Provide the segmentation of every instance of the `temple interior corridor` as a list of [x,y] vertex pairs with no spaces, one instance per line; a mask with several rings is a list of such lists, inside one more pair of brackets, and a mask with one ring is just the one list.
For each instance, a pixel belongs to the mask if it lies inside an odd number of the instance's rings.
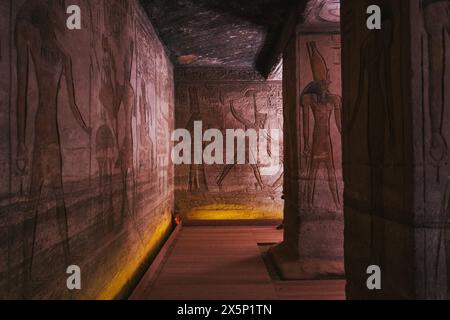
[[0,299],[21,300],[352,300],[401,299],[450,300],[450,0],[0,0]]

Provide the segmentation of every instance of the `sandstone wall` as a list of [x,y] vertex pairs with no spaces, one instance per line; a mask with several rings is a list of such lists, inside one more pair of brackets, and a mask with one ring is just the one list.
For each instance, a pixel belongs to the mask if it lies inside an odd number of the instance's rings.
[[[65,28],[65,1],[23,1],[2,1],[0,5],[1,44],[0,49],[0,170],[2,178],[0,185],[0,298],[111,298],[125,294],[130,281],[142,265],[158,248],[171,227],[173,199],[173,168],[170,157],[170,133],[174,125],[174,95],[172,66],[158,37],[137,1],[71,1],[81,7],[83,30],[69,31]],[[69,292],[66,287],[66,267],[71,264],[80,265],[82,273],[82,291]]]
[[[280,133],[277,142],[281,156],[283,143],[282,88],[280,80],[265,81],[254,71],[242,69],[202,68],[182,68],[176,71],[176,128],[187,128],[193,134],[193,121],[202,121],[204,131],[211,128],[220,130],[225,138],[227,129],[278,129]],[[283,173],[282,156],[278,165],[272,167],[259,163],[255,165],[184,165],[176,166],[176,210],[185,218],[190,219],[211,220],[280,219],[282,215],[283,205],[282,199]],[[224,154],[228,151],[224,143]],[[235,115],[231,110],[233,106]]]

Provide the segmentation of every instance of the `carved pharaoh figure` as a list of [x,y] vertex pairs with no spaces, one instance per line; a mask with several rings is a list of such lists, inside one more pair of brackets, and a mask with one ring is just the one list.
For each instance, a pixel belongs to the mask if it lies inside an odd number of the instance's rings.
[[[32,146],[31,177],[29,200],[32,204],[32,216],[24,218],[23,229],[23,251],[25,267],[24,272],[24,295],[28,294],[28,288],[32,275],[32,267],[35,250],[36,233],[38,221],[38,207],[45,198],[53,199],[56,203],[56,215],[65,257],[67,263],[70,255],[68,233],[68,223],[64,195],[62,176],[62,156],[58,117],[58,96],[60,92],[60,83],[64,74],[68,92],[69,106],[75,119],[82,130],[89,134],[90,130],[87,126],[76,103],[71,57],[61,41],[65,28],[65,3],[61,0],[29,0],[21,7],[16,20],[15,37],[17,52],[17,83],[18,87],[17,104],[17,133],[18,137],[17,160],[17,168],[23,176],[28,165],[26,139],[28,129],[27,124],[27,117],[29,106],[27,96],[31,73],[35,74],[37,84],[39,100],[34,122],[34,141]],[[33,65],[35,70],[30,70]]]

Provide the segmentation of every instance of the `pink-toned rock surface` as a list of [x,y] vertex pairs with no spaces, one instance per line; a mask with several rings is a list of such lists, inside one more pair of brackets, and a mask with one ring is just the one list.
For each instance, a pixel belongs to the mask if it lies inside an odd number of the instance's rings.
[[[121,294],[141,265],[160,245],[171,226],[171,214],[173,202],[173,168],[170,158],[170,132],[173,128],[174,96],[172,66],[146,15],[135,1],[80,2],[83,15],[82,30],[68,31],[65,26],[65,10],[57,0],[45,1],[1,1],[0,108],[0,167],[2,178],[0,185],[0,298],[111,298]],[[80,265],[82,274],[82,291],[69,292],[66,287],[66,268],[71,264]]]

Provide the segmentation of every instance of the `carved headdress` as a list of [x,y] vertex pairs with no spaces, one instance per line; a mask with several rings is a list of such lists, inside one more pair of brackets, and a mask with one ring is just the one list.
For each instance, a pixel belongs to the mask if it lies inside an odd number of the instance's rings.
[[316,42],[312,41],[307,43],[307,47],[311,65],[314,81],[317,82],[325,81],[330,82],[330,77],[329,70],[327,66],[324,58],[318,50],[317,47]]

